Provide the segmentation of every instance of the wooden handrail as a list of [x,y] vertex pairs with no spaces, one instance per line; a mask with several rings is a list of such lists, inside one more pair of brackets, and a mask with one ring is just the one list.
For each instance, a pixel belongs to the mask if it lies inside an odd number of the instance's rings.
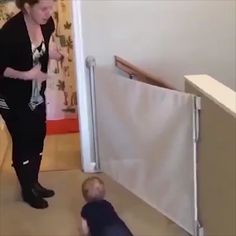
[[171,86],[165,82],[164,82],[150,74],[146,72],[125,60],[120,57],[116,56],[115,57],[115,66],[124,72],[128,74],[130,78],[136,78],[136,80],[146,83],[156,86],[165,88],[173,90],[177,90]]

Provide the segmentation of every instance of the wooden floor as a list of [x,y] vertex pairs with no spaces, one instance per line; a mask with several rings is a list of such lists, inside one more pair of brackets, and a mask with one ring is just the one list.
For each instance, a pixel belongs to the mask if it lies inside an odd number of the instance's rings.
[[74,133],[76,134],[55,135],[51,135],[46,137],[44,151],[44,155],[41,167],[41,171],[60,170],[66,170],[81,169],[81,163],[80,152],[81,154],[80,145],[80,137],[79,133]]
[[[46,137],[45,142],[44,153],[42,162],[41,167],[41,171],[65,170],[81,169],[80,146],[80,137],[78,132],[74,134],[56,135],[51,135]],[[5,134],[2,140],[2,146],[0,155],[4,155],[8,144],[11,149],[11,143],[8,134]],[[4,161],[6,166],[11,167],[11,156],[7,156]],[[1,141],[0,144],[1,146]]]

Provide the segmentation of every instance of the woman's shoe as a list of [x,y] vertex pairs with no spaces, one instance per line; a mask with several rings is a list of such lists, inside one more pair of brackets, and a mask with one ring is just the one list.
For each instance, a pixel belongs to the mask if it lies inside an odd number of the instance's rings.
[[39,209],[44,209],[48,207],[48,202],[38,195],[38,194],[33,188],[31,189],[26,191],[22,191],[22,196],[24,201],[28,203],[28,204],[34,208]]
[[55,195],[55,192],[52,190],[44,188],[39,182],[38,182],[34,184],[33,189],[37,192],[38,196],[40,196],[42,198],[49,198]]

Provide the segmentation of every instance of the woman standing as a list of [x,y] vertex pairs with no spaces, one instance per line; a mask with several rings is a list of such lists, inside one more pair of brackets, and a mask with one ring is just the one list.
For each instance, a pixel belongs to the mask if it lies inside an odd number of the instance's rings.
[[49,58],[59,60],[63,58],[62,54],[50,43],[51,36],[55,28],[52,16],[54,0],[16,0],[16,4],[20,11],[19,13],[6,22],[0,31],[0,112],[6,124],[12,139],[13,147],[12,159],[14,168],[21,186],[23,200],[35,208],[41,209],[49,207],[45,198],[54,196],[54,191],[45,188],[40,185],[38,181],[38,175],[42,156],[45,134],[46,136],[46,116],[45,91]]

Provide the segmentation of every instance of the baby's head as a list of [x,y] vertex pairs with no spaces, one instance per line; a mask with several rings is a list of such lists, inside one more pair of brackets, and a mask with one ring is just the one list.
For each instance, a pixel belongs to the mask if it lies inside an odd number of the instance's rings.
[[84,199],[88,202],[90,202],[104,199],[105,195],[105,188],[104,183],[100,178],[96,177],[89,177],[83,182],[82,187],[82,192]]

